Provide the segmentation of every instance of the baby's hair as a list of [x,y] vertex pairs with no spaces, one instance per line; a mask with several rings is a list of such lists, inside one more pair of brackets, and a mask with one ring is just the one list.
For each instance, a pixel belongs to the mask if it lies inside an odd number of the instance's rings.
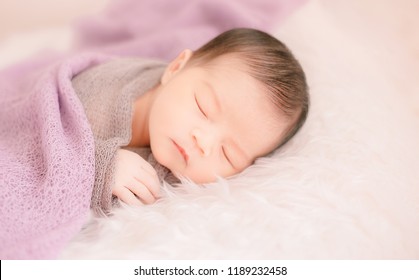
[[191,59],[191,63],[195,63],[205,64],[223,55],[234,55],[244,62],[250,75],[267,88],[268,96],[276,107],[291,121],[290,125],[278,147],[281,146],[294,136],[304,123],[307,117],[309,105],[309,101],[308,88],[304,72],[299,63],[288,48],[281,42],[277,39],[266,33],[258,30],[246,28],[237,28],[222,33],[194,52]]

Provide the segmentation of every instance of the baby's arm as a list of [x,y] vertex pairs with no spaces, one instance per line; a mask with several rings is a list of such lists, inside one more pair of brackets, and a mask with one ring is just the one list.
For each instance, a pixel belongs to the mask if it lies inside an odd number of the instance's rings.
[[112,187],[112,194],[116,196],[124,202],[130,205],[142,205],[143,203],[148,204],[153,203],[160,196],[160,183],[156,171],[149,163],[136,153],[123,149],[119,149],[116,154],[115,173],[115,179],[114,184]]

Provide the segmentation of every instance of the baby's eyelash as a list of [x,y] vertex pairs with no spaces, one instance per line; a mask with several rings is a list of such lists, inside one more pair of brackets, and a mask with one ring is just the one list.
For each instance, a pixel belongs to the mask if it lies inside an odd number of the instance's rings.
[[196,94],[194,94],[195,101],[197,105],[197,106],[203,115],[207,118],[207,116],[199,104],[199,103],[196,97]]

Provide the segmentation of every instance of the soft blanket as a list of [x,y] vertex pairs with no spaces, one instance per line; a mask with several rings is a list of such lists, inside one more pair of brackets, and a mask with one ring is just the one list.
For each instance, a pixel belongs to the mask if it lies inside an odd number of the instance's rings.
[[122,0],[113,2],[104,13],[96,17],[90,17],[78,23],[78,49],[94,48],[104,52],[122,55],[139,55],[144,57],[159,58],[167,61],[173,59],[185,48],[196,49],[220,33],[229,29],[237,27],[249,27],[263,30],[268,32],[283,21],[293,11],[307,0],[246,0],[234,1],[212,0],[197,0],[193,1],[183,0],[176,1],[160,0]]
[[100,60],[94,56],[88,57],[82,56],[46,67],[44,62],[36,61],[11,68],[0,73],[0,192],[0,258],[54,258],[72,236],[79,231],[86,218],[89,207],[94,176],[94,147],[92,134],[82,107],[71,85],[72,76]]
[[[71,85],[71,78],[90,66],[103,62],[106,58],[96,54],[68,56],[52,56],[37,58],[0,72],[0,212],[0,258],[55,258],[72,237],[80,230],[87,217],[95,174],[94,157],[95,150],[92,133],[82,107]],[[269,31],[271,22],[278,23],[278,18],[283,18],[303,1],[278,0],[216,1],[139,1],[125,0],[114,3],[104,15],[80,23],[78,30],[80,37],[78,46],[73,52],[89,50],[98,53],[133,55],[171,59],[183,48],[195,48],[222,31],[235,27],[252,27]]]

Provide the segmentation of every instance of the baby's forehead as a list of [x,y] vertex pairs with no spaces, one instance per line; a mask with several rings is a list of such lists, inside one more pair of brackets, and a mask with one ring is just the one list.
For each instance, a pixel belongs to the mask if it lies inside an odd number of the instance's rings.
[[278,118],[283,119],[282,112],[272,97],[273,95],[268,86],[256,78],[254,76],[249,68],[245,63],[234,56],[232,57],[225,55],[203,66],[205,70],[204,75],[205,77],[204,82],[210,85],[219,96],[220,94],[220,101],[225,102],[231,101],[229,97],[235,98],[231,105],[235,107],[241,107],[246,101],[251,103],[252,112],[259,108],[260,113],[271,119],[271,122],[276,123]]
[[[256,104],[263,103],[260,107],[260,113],[266,116],[266,119],[270,119],[271,125],[277,125],[278,120],[283,121],[284,117],[281,103],[277,104],[278,99],[272,97],[274,95],[268,85],[256,78],[255,70],[248,66],[243,56],[246,54],[224,54],[200,65],[200,67],[205,68],[209,84],[214,84],[214,88],[219,88],[220,93],[225,96],[235,93],[235,89],[241,93],[236,95],[236,102],[232,104],[240,107],[245,98],[251,100],[254,105],[252,111],[256,111]],[[292,122],[292,120],[288,120],[288,122]]]

